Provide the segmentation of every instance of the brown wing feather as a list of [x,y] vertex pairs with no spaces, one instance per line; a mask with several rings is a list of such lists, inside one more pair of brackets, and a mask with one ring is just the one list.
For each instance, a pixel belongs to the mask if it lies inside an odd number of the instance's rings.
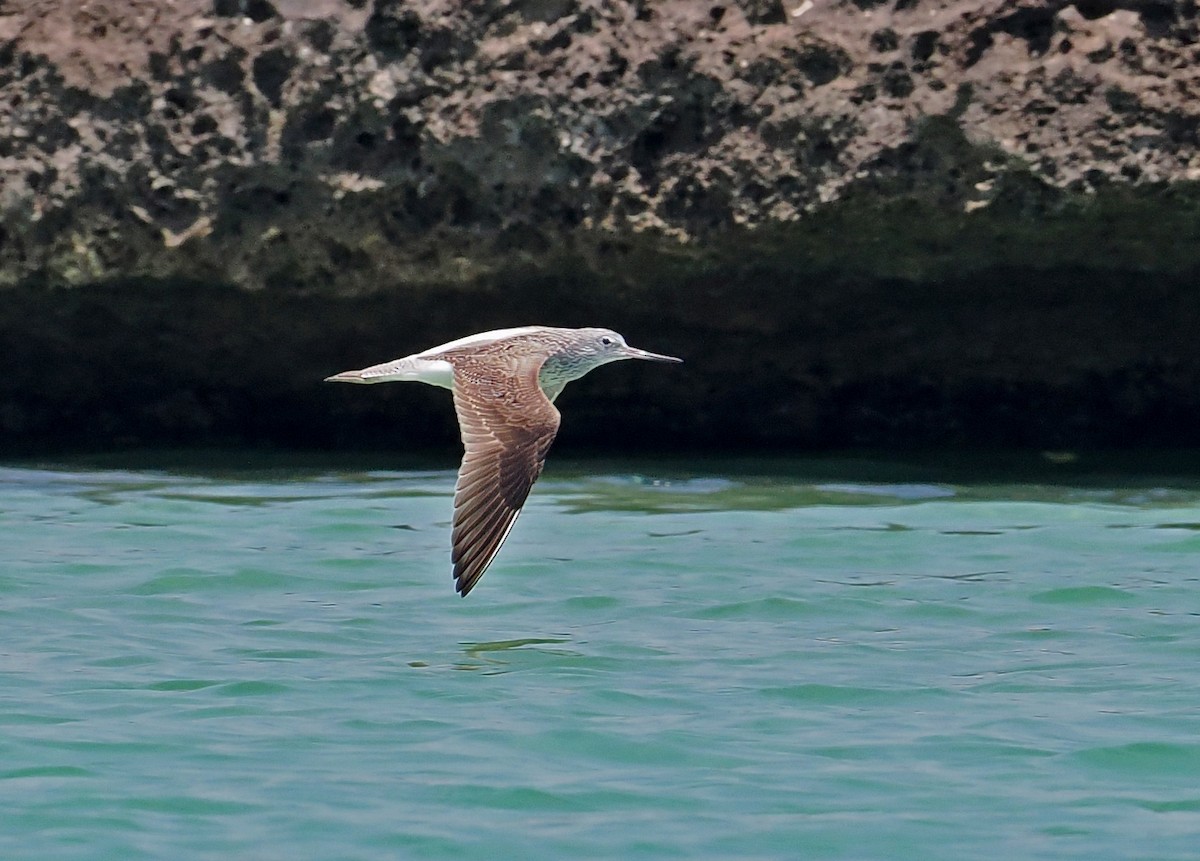
[[466,597],[493,560],[503,544],[541,470],[559,426],[559,413],[538,385],[538,375],[543,359],[488,352],[454,358],[454,401],[465,451],[456,486],[452,534],[452,558],[457,591]]

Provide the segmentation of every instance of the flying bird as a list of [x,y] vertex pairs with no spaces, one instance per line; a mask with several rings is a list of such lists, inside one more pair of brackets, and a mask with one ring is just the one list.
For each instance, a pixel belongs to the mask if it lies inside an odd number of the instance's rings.
[[630,347],[621,335],[609,329],[529,326],[486,332],[458,339],[413,355],[358,370],[347,371],[325,378],[329,381],[365,384],[398,381],[416,381],[451,389],[465,452],[456,480],[451,538],[453,571],[457,592],[465,597],[492,563],[512,528],[543,465],[560,424],[560,414],[553,402],[567,383],[604,364],[629,358],[678,363],[683,360]]

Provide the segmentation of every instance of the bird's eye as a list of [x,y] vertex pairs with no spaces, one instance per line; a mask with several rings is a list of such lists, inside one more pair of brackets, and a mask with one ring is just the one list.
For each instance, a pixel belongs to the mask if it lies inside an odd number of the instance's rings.
[[601,344],[604,346],[611,346],[614,344],[614,340],[611,337],[605,336],[600,339]]

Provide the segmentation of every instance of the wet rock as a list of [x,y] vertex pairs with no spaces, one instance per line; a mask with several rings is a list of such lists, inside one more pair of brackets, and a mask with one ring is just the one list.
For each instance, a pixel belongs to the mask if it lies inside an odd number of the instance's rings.
[[[0,387],[0,434],[30,440],[85,427],[78,388],[43,385],[44,370],[72,375],[77,350],[104,357],[113,375],[89,374],[97,392],[135,378],[103,412],[114,439],[276,437],[303,426],[328,443],[338,432],[306,415],[311,378],[478,329],[530,321],[612,324],[670,333],[659,349],[752,356],[737,372],[699,359],[680,375],[593,384],[597,411],[620,401],[632,422],[653,417],[690,441],[817,445],[917,441],[1188,441],[1198,374],[1185,342],[1127,322],[1147,289],[1178,314],[1159,321],[1172,332],[1193,317],[1186,292],[1200,266],[1195,215],[1200,164],[1199,33],[1193,0],[734,0],[710,3],[567,0],[407,3],[396,0],[94,0],[86,4],[11,0],[0,13],[0,287],[9,299],[0,338],[18,370]],[[175,319],[172,301],[189,309],[178,381],[162,376],[164,341],[136,334]],[[240,419],[256,388],[279,390],[271,403],[292,422]],[[1084,323],[1070,338],[1056,313],[1042,313],[1060,286]],[[238,356],[244,380],[223,377],[205,347]],[[747,429],[736,421],[753,403],[775,418]],[[985,334],[968,322],[974,283],[989,285],[977,309]],[[407,432],[435,436],[446,429],[432,414]],[[72,323],[56,336],[25,312]],[[117,316],[98,328],[80,322],[107,307]],[[956,331],[938,315],[957,307]],[[930,290],[947,304],[925,306]]]

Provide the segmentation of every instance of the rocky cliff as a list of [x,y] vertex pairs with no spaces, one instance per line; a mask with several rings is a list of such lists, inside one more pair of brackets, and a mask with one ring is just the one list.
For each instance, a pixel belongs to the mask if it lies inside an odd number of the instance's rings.
[[614,326],[639,345],[688,357],[682,369],[609,368],[565,393],[563,441],[601,444],[655,427],[657,439],[697,445],[796,446],[990,444],[1051,447],[1195,444],[1200,368],[1194,346],[1200,320],[1200,29],[1193,0],[740,0],[728,2],[609,0],[76,0],[7,0],[0,16],[0,441],[19,446],[218,442],[302,445],[392,444],[453,438],[452,416],[437,391],[331,390],[316,383],[328,373],[397,356],[475,330],[530,323]]

